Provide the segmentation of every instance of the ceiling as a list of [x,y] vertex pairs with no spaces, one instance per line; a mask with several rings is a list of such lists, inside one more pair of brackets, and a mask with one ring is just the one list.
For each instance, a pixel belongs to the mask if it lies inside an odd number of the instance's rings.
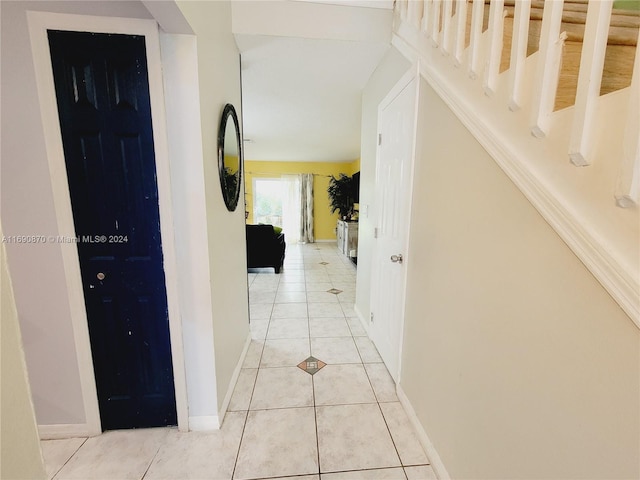
[[233,3],[233,30],[242,60],[243,123],[246,160],[281,161],[316,161],[329,162],[352,161],[360,157],[361,97],[363,88],[390,45],[393,1],[348,1],[330,0],[263,1]]

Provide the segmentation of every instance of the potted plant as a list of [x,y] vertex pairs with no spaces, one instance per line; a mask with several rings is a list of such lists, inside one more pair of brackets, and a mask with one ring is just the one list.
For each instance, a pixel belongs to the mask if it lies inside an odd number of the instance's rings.
[[349,220],[353,213],[353,206],[356,200],[357,185],[354,178],[343,173],[340,173],[338,178],[331,176],[327,190],[330,204],[331,213],[338,211],[340,218],[344,220]]

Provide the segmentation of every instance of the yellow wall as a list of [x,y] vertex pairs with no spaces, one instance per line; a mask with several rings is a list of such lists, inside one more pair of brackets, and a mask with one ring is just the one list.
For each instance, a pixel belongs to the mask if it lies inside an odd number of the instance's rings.
[[253,223],[253,178],[277,178],[284,174],[294,174],[311,173],[315,174],[314,181],[314,234],[316,240],[336,240],[336,234],[335,230],[338,217],[337,212],[331,215],[327,190],[330,175],[338,176],[341,172],[350,175],[359,171],[360,161],[356,160],[351,162],[284,162],[262,161],[245,161],[245,195],[246,209],[249,213],[246,223]]

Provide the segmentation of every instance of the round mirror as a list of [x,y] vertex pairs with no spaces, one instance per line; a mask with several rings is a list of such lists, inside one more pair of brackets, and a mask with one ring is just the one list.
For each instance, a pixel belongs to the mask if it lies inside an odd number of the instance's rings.
[[242,162],[243,158],[242,151],[242,141],[240,136],[240,132],[238,118],[235,109],[232,104],[227,104],[224,108],[220,123],[218,135],[218,155],[219,173],[223,197],[226,205],[229,211],[234,211],[237,206],[240,194]]

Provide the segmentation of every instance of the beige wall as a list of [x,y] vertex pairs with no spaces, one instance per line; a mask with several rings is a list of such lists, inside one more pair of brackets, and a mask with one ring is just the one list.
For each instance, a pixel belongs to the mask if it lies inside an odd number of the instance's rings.
[[213,306],[213,323],[215,362],[215,379],[218,393],[217,406],[219,410],[225,397],[229,391],[233,373],[249,334],[247,267],[246,262],[244,209],[242,203],[244,192],[240,193],[240,204],[234,212],[229,212],[223,202],[217,163],[217,133],[221,114],[226,103],[232,103],[241,118],[240,71],[239,53],[231,29],[231,1],[204,2],[200,1],[179,1],[178,5],[197,37],[198,65],[202,138],[209,245],[209,260],[211,276],[211,294]]
[[26,479],[32,480],[46,478],[39,443],[34,411],[29,387],[17,313],[6,257],[5,247],[2,243],[0,254],[0,285],[1,331],[0,335],[1,347],[1,388],[0,411],[1,424],[0,435],[0,478],[13,480]]
[[419,120],[419,152],[417,157],[408,269],[407,305],[401,384],[426,431],[453,479],[537,478],[640,478],[640,332],[578,259],[423,80]]

